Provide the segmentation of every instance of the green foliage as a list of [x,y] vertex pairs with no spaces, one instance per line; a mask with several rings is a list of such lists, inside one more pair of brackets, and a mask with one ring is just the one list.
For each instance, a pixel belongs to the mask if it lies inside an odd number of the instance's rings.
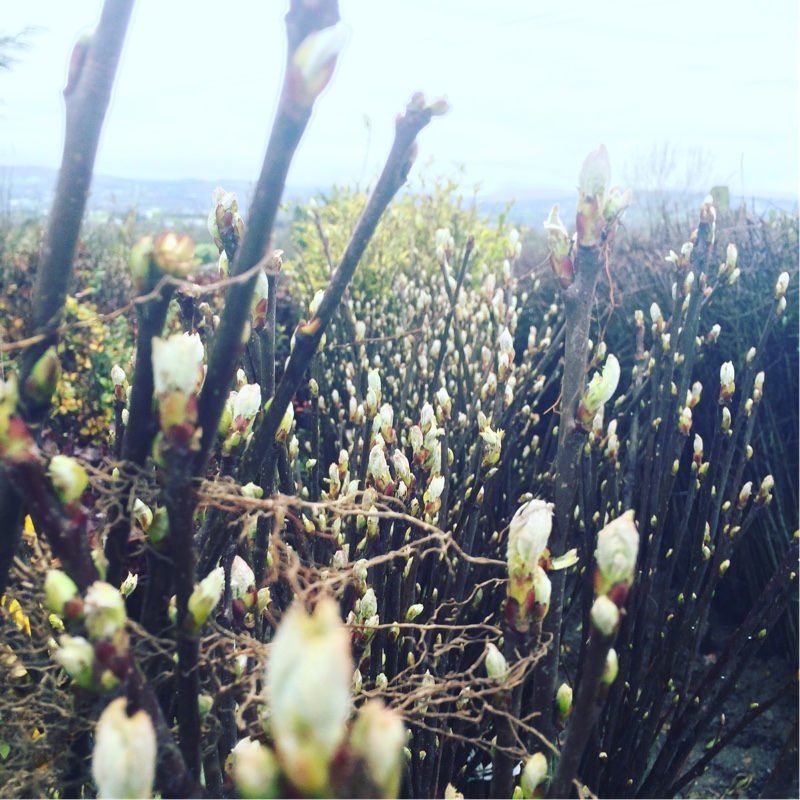
[[51,434],[55,441],[70,439],[81,445],[103,446],[108,443],[109,434],[113,431],[113,385],[110,375],[115,362],[125,366],[133,353],[132,330],[124,313],[107,320],[99,314],[95,305],[72,298],[67,299],[65,319],[66,333],[59,349],[63,370],[53,401],[54,407],[50,423]]
[[[396,297],[392,291],[393,280],[400,276],[414,280],[418,286],[433,290],[441,281],[440,266],[430,250],[438,229],[447,229],[461,246],[468,235],[473,236],[482,262],[481,270],[504,257],[504,229],[490,224],[478,211],[477,192],[469,199],[455,180],[444,178],[432,181],[422,178],[418,187],[412,187],[395,199],[385,215],[362,260],[349,289],[349,296],[359,304],[393,303]],[[297,206],[292,217],[291,241],[296,260],[287,263],[287,273],[296,275],[310,301],[316,291],[326,286],[330,275],[325,249],[317,228],[317,215],[335,269],[366,202],[367,193],[347,187],[335,187],[308,206]],[[470,285],[481,278],[473,267],[467,276]],[[450,266],[450,278],[457,271],[459,264],[454,262]]]

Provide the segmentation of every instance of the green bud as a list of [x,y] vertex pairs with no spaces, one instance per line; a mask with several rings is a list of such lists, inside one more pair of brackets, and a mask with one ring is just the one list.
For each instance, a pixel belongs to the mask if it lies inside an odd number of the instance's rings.
[[147,531],[147,537],[151,544],[157,547],[164,542],[169,535],[170,530],[167,510],[164,505],[156,510],[151,523]]
[[48,606],[52,612],[60,616],[64,616],[66,605],[80,598],[79,592],[77,586],[67,574],[59,570],[50,570],[46,577],[44,585]]
[[25,382],[26,393],[37,405],[45,405],[49,403],[55,390],[61,375],[61,366],[55,346],[50,346],[36,362]]
[[91,639],[110,639],[124,628],[127,618],[123,596],[115,587],[102,581],[95,581],[87,590],[85,598],[86,627]]
[[94,649],[90,642],[82,637],[74,637],[64,633],[59,639],[59,647],[52,656],[79,687],[92,691],[95,687],[93,675]]
[[224,586],[224,571],[222,567],[218,567],[206,576],[195,588],[187,603],[187,608],[190,618],[184,621],[190,632],[197,632],[206,621],[218,603]]
[[493,643],[487,641],[486,648],[486,659],[485,664],[488,677],[495,679],[502,684],[508,673],[508,666],[504,656]]
[[572,711],[573,689],[568,684],[564,683],[558,687],[556,698],[556,703],[558,718],[562,724],[568,719]]
[[614,635],[619,625],[620,617],[619,610],[615,603],[605,594],[600,596],[595,600],[590,613],[590,617],[593,627],[603,638],[608,639]]
[[523,798],[532,798],[538,795],[537,790],[547,777],[548,769],[547,760],[543,753],[537,752],[528,758],[525,763],[522,772],[520,782],[520,786]]
[[59,454],[52,457],[48,468],[48,472],[60,501],[66,506],[70,505],[79,499],[88,485],[88,477],[84,469],[76,459]]
[[601,679],[603,684],[610,686],[615,681],[618,674],[618,659],[617,654],[614,648],[610,648],[607,655],[603,674]]
[[238,795],[244,798],[276,798],[281,796],[281,772],[279,763],[273,751],[256,740],[248,737],[239,741],[230,754],[230,767],[232,776]]

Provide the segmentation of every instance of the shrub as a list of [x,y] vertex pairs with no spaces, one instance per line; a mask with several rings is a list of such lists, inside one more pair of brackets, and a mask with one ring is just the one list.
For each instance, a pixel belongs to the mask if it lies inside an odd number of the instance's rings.
[[[481,796],[567,796],[576,780],[605,796],[668,796],[680,791],[731,738],[722,734],[692,758],[746,666],[796,590],[797,539],[775,539],[775,571],[713,668],[698,658],[713,598],[746,535],[772,502],[773,477],[753,470],[755,419],[770,380],[761,369],[773,330],[786,312],[787,272],[772,274],[758,321],[734,340],[715,328],[718,301],[736,290],[743,269],[735,245],[718,250],[714,200],[706,198],[690,241],[668,255],[667,294],[657,303],[618,307],[612,244],[631,195],[611,187],[608,154],[602,146],[587,157],[580,174],[574,239],[554,208],[545,224],[553,282],[522,277],[520,232],[480,220],[447,183],[396,199],[416,153],[416,135],[447,107],[416,94],[396,121],[395,143],[370,197],[342,190],[297,212],[289,272],[307,293],[282,371],[278,369],[276,311],[283,255],[268,245],[292,153],[332,72],[340,37],[336,2],[293,2],[287,18],[288,69],[263,167],[245,224],[235,195],[215,190],[208,227],[220,258],[220,280],[198,267],[194,241],[173,231],[144,237],[129,250],[136,328],[135,369],[129,371],[124,318],[114,317],[117,363],[107,360],[96,415],[107,424],[113,409],[115,452],[99,466],[40,445],[44,422],[73,386],[86,403],[92,389],[70,376],[100,335],[92,311],[67,293],[99,127],[131,3],[108,0],[93,43],[80,42],[66,96],[70,120],[59,190],[44,239],[28,318],[29,341],[0,389],[1,563],[9,628],[1,709],[14,770],[8,792],[192,795]],[[66,743],[42,775],[26,727]],[[736,731],[785,695],[779,693],[751,705],[730,727]],[[119,251],[108,244],[108,264],[118,264]],[[25,510],[35,530],[21,536]],[[36,714],[63,705],[74,713]]]

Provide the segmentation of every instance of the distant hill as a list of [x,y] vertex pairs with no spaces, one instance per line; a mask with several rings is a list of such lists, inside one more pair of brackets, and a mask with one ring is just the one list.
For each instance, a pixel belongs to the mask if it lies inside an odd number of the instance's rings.
[[[214,181],[196,179],[162,180],[120,178],[111,176],[94,175],[89,202],[89,211],[117,211],[121,214],[135,208],[142,214],[159,213],[165,217],[203,217],[209,212],[212,191],[218,184],[238,194],[241,209],[244,213],[253,184],[249,181],[226,180]],[[0,167],[0,213],[10,211],[16,214],[45,214],[52,203],[57,174],[56,169],[37,167]],[[562,218],[567,220],[573,215],[575,207],[575,192],[564,193],[560,196],[553,193],[514,187],[479,198],[480,207],[488,216],[495,217],[504,211],[509,201],[514,201],[506,216],[507,222],[541,230],[541,225],[555,202],[560,203]],[[760,216],[772,209],[798,213],[798,198],[787,195],[780,196],[746,198],[748,209]],[[634,191],[634,203],[626,216],[626,224],[633,226],[647,222],[656,200],[653,196]],[[671,192],[658,199],[675,213],[693,212],[700,204],[703,195]],[[304,201],[330,187],[288,186],[283,201]],[[740,205],[741,199],[735,196],[730,199],[734,206]]]
[[[122,178],[95,174],[92,183],[88,206],[90,211],[118,210],[122,214],[134,207],[141,213],[158,211],[169,217],[193,217],[206,215],[210,210],[212,192],[218,184],[238,194],[241,210],[245,210],[253,184],[249,181],[224,180],[216,181],[197,179],[159,180]],[[34,213],[46,213],[52,203],[58,170],[39,167],[0,167],[0,210]],[[284,200],[306,200],[319,190],[307,187],[288,187]]]

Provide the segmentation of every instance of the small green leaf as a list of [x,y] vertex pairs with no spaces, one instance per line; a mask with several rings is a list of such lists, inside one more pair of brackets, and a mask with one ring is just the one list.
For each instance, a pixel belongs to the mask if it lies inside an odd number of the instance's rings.
[[10,752],[10,745],[3,741],[0,745],[0,757],[3,761],[7,758]]

